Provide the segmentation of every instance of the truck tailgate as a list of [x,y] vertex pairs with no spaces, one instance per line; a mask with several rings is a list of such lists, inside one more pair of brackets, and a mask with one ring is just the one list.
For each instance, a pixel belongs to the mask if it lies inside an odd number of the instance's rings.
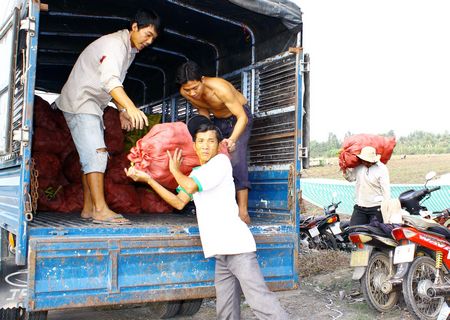
[[[78,215],[50,213],[39,213],[30,227],[30,242],[28,261],[28,296],[27,307],[31,310],[44,310],[118,304],[190,299],[214,296],[214,259],[205,259],[202,250],[195,217],[175,214],[127,216],[134,224],[126,226],[113,226],[97,225],[81,220]],[[295,287],[295,271],[293,254],[295,242],[292,227],[288,225],[269,225],[262,220],[254,222],[251,228],[257,242],[258,259],[268,285],[274,290],[283,290]]]

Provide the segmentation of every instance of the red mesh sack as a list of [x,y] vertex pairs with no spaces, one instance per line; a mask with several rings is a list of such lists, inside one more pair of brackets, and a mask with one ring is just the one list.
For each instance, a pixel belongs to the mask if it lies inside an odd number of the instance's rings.
[[171,213],[174,209],[168,204],[158,195],[149,188],[139,187],[137,190],[141,203],[142,212],[147,213]]
[[38,126],[44,128],[52,130],[56,130],[59,128],[55,117],[56,111],[52,110],[49,103],[40,97],[35,95],[34,98],[34,115],[33,113],[34,121],[33,120],[34,126]]
[[124,135],[121,126],[119,114],[119,111],[111,107],[107,107],[104,111],[103,118],[105,129],[105,135],[104,133],[106,147],[107,147],[109,154],[113,155],[122,153],[124,149]]
[[105,191],[106,201],[110,209],[118,213],[140,213],[141,206],[139,197],[137,193],[134,185],[115,184],[108,180],[105,180]]
[[357,156],[360,152],[363,147],[367,146],[371,146],[375,148],[377,154],[381,155],[380,161],[386,164],[389,160],[393,152],[396,142],[395,137],[386,137],[377,135],[367,134],[357,134],[346,138],[343,143],[343,146],[340,152],[339,157],[339,166],[344,173],[347,168],[353,168],[357,166],[361,163],[360,159]]
[[154,179],[166,188],[173,189],[177,188],[177,183],[169,170],[168,161],[168,157],[166,151],[168,150],[172,153],[178,148],[182,149],[183,161],[180,168],[184,175],[189,175],[193,167],[200,165],[198,158],[193,148],[192,138],[185,123],[180,122],[156,124],[143,138],[138,140],[135,147],[131,148],[128,159],[135,164],[136,168],[149,174]]
[[37,169],[40,177],[43,177],[49,179],[53,179],[61,174],[61,163],[56,154],[40,152],[34,152],[33,157],[35,161],[35,169]]
[[82,171],[80,162],[79,157],[77,151],[72,151],[65,159],[62,166],[62,171],[67,180],[72,183],[81,183],[81,179]]
[[33,143],[32,147],[34,152],[43,152],[47,153],[60,154],[67,150],[68,146],[70,146],[69,142],[70,136],[66,134],[62,131],[58,129],[54,130],[46,129],[42,127],[35,127],[33,138]]
[[130,168],[130,162],[128,159],[126,154],[122,153],[117,155],[112,156],[108,161],[107,168],[105,174],[105,179],[111,180],[112,183],[119,184],[133,184],[133,180],[127,177],[123,169]]
[[33,116],[34,118],[33,123],[34,127],[39,127],[51,130],[63,131],[62,132],[67,135],[70,135],[70,132],[62,112],[58,109],[53,109],[47,101],[36,95],[34,97],[34,107]]
[[66,213],[75,212],[80,213],[83,208],[83,197],[84,197],[83,193],[82,184],[71,184],[64,186],[63,195],[63,201],[59,207],[59,211]]
[[61,206],[64,202],[64,186],[68,183],[60,173],[58,176],[50,179],[40,175],[38,177],[38,204],[37,211],[52,211],[59,212]]

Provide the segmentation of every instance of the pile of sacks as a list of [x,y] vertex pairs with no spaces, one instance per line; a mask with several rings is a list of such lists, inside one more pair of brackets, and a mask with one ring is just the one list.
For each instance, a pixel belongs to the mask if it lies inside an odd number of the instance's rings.
[[[53,110],[47,102],[38,96],[35,96],[34,119],[34,128],[32,154],[38,174],[38,211],[69,212],[81,212],[83,205],[83,193],[81,179],[81,166],[79,162],[79,158],[63,115],[60,110]],[[120,126],[119,112],[115,108],[107,107],[104,112],[105,136],[105,142],[110,156],[105,174],[105,194],[107,203],[112,210],[121,213],[167,213],[174,210],[147,186],[134,182],[125,175],[124,168],[130,167],[130,162],[127,157],[127,152],[124,148],[125,135]]]

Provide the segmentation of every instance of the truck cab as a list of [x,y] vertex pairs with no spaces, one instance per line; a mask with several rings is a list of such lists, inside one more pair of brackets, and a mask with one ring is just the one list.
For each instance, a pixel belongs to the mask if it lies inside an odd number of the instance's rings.
[[128,28],[131,16],[139,9],[151,9],[159,14],[164,26],[163,33],[153,44],[138,55],[129,69],[124,84],[125,90],[136,105],[148,114],[159,114],[163,122],[186,121],[197,112],[179,93],[175,80],[176,68],[187,60],[194,60],[204,68],[205,74],[226,78],[248,99],[254,121],[248,152],[249,173],[252,186],[249,195],[250,228],[256,240],[258,261],[270,290],[288,290],[298,287],[298,237],[300,209],[300,173],[307,160],[309,106],[308,99],[308,56],[303,53],[301,12],[299,6],[289,1],[191,0],[123,1],[101,1],[18,0],[10,1],[0,18],[0,48],[3,71],[0,75],[0,309],[5,319],[13,319],[24,314],[30,319],[45,319],[49,310],[131,304],[157,304],[163,306],[160,316],[164,318],[195,313],[204,298],[214,297],[214,259],[204,259],[195,216],[180,213],[127,215],[133,224],[120,226],[96,225],[81,219],[79,212],[69,214],[40,210],[37,206],[38,196],[37,173],[34,164],[35,123],[33,115],[36,95],[59,94],[78,56],[87,45],[103,35]]

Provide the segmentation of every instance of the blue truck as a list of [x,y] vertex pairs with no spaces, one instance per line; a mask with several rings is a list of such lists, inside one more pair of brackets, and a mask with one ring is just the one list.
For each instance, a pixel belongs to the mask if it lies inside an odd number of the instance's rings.
[[196,110],[179,95],[174,80],[175,68],[189,59],[199,62],[209,74],[226,78],[248,98],[254,118],[248,158],[252,186],[249,197],[250,228],[256,240],[258,260],[268,286],[273,290],[288,290],[298,287],[298,228],[300,212],[300,176],[302,168],[308,165],[309,115],[309,57],[302,50],[302,24],[300,7],[287,0],[270,1],[212,0],[201,1],[181,0],[92,1],[17,0],[4,3],[0,17],[0,46],[2,71],[0,77],[0,319],[46,319],[48,310],[134,304],[152,304],[156,317],[167,318],[177,315],[191,315],[198,311],[204,298],[214,297],[214,259],[204,259],[195,216],[179,214],[126,216],[132,221],[132,225],[120,226],[97,225],[81,220],[78,214],[63,214],[37,211],[36,171],[33,165],[33,118],[34,100],[36,93],[59,93],[77,57],[88,44],[100,36],[128,27],[130,17],[139,8],[150,8],[158,12],[164,24],[164,35],[136,58],[127,75],[124,85],[131,98],[146,113],[161,114],[163,122],[186,121]]

